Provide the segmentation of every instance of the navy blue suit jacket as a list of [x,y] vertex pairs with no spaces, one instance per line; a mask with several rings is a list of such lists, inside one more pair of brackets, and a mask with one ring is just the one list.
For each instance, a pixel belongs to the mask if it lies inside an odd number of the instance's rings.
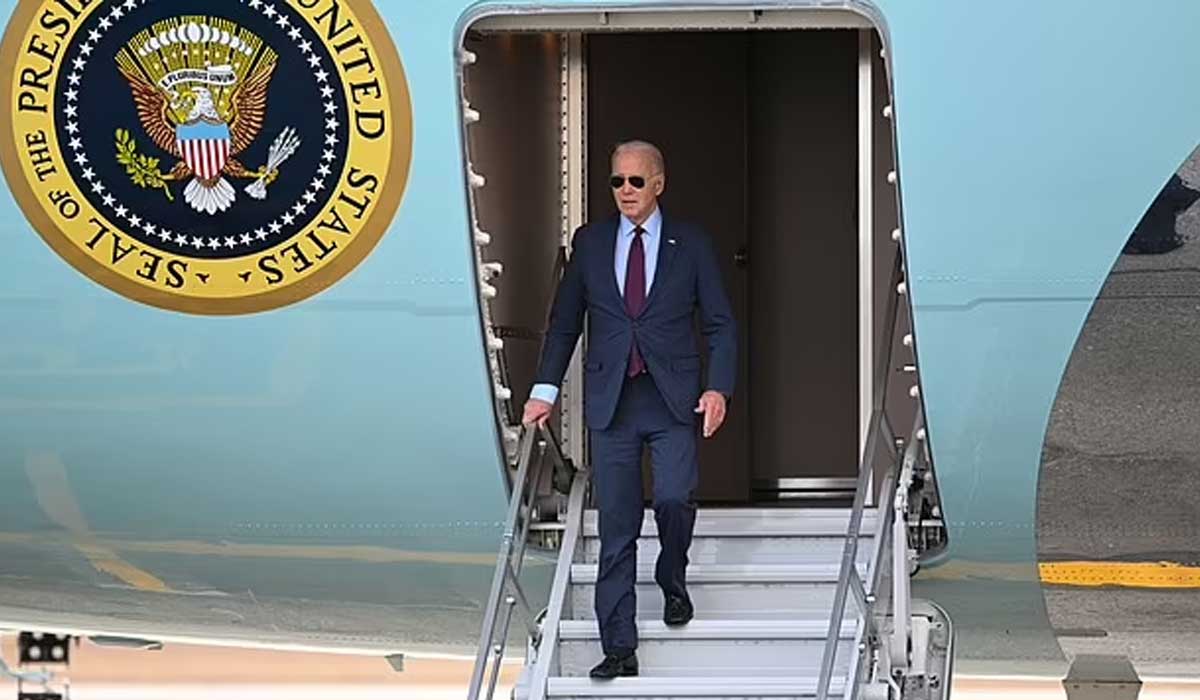
[[[697,420],[694,411],[703,387],[732,397],[737,371],[737,329],[710,237],[699,228],[673,219],[664,213],[655,275],[642,311],[635,319],[628,316],[614,273],[615,244],[620,220],[617,216],[579,228],[573,239],[573,251],[557,288],[535,382],[560,385],[587,315],[588,345],[585,360],[585,412],[589,428],[603,430],[610,424],[616,410],[634,338],[659,391],[675,417],[684,424]],[[700,348],[694,318],[699,310],[699,329],[710,349],[707,383],[702,385]]]

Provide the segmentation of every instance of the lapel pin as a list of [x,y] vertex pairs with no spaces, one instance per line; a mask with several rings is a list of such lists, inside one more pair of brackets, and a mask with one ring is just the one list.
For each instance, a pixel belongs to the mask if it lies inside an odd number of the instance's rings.
[[668,241],[669,244],[673,245],[677,244],[676,243],[675,239],[671,238],[669,238]]

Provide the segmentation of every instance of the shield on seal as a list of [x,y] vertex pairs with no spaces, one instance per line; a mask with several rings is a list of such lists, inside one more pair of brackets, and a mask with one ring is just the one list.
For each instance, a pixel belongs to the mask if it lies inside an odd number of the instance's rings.
[[231,141],[229,126],[223,123],[215,124],[201,121],[194,123],[178,126],[176,130],[177,146],[184,160],[191,170],[202,180],[210,180],[219,176],[229,157]]

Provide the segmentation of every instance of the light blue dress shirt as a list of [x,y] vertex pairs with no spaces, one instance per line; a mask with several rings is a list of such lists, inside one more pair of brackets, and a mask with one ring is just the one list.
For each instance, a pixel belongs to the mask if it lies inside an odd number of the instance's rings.
[[[644,230],[643,237],[646,290],[648,296],[653,283],[661,238],[661,228],[662,222],[661,211],[656,207],[642,226]],[[620,294],[624,297],[624,286],[628,262],[629,251],[633,241],[635,224],[622,214],[617,234],[614,255],[614,273]],[[542,400],[552,404],[557,400],[559,388],[552,384],[535,384],[531,389],[530,398]]]

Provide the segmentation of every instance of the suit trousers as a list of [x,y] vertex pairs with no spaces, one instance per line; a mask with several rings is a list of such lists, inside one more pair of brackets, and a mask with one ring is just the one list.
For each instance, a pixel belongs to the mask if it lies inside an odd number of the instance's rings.
[[643,522],[643,497],[641,459],[644,445],[650,448],[653,471],[653,506],[661,549],[655,568],[655,580],[663,593],[687,597],[685,575],[697,508],[692,498],[698,482],[697,444],[699,422],[680,423],[672,414],[649,374],[645,373],[624,380],[614,419],[605,430],[591,430],[591,449],[594,478],[594,496],[599,513],[601,546],[595,604],[604,653],[637,649],[636,608],[637,545]]

